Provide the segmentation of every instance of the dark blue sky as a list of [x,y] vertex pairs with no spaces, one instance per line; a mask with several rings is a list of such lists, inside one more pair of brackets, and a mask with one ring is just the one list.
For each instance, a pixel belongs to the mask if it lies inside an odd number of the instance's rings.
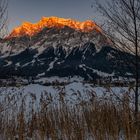
[[91,19],[95,20],[96,16],[96,15],[91,7],[92,3],[93,5],[93,0],[10,0],[9,5],[9,10],[8,8],[9,14],[9,30],[10,30],[14,27],[20,25],[23,21],[36,22],[43,16],[57,16],[67,18],[71,18],[76,19],[82,21],[87,19]]

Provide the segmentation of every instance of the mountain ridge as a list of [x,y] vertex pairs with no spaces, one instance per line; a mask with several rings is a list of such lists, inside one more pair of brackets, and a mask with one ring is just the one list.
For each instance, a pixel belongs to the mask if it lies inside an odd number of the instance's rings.
[[94,30],[87,32],[83,32],[80,30],[76,30],[67,26],[62,27],[64,28],[48,27],[44,28],[36,34],[32,36],[25,35],[17,37],[7,38],[0,41],[0,77],[9,77],[13,76],[24,77],[37,77],[41,75],[45,77],[51,77],[55,76],[62,77],[70,77],[79,76],[87,80],[93,80],[102,78],[107,77],[112,77],[114,76],[119,77],[123,77],[134,78],[135,75],[133,63],[128,65],[126,62],[135,60],[135,56],[129,53],[120,51],[119,49],[113,48],[105,35],[101,32]]
[[13,30],[7,38],[18,37],[20,37],[25,35],[32,36],[40,32],[42,29],[46,27],[51,28],[53,27],[58,28],[64,28],[64,26],[67,26],[73,29],[78,30],[84,32],[90,32],[94,30],[99,31],[97,32],[101,32],[101,28],[93,21],[91,20],[87,20],[83,22],[80,22],[72,19],[68,19],[56,17],[42,17],[42,19],[38,22],[37,23],[23,22],[21,26],[14,28]]

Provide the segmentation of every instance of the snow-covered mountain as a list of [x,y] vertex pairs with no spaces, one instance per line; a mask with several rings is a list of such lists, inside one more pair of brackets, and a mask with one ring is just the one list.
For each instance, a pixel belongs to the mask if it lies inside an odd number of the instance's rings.
[[133,63],[128,65],[128,61],[133,61],[135,57],[130,54],[111,47],[107,38],[103,34],[101,30],[95,23],[91,21],[79,22],[69,19],[65,19],[54,17],[48,18],[42,18],[39,22],[34,24],[28,23],[24,23],[19,27],[13,30],[10,35],[6,38],[0,41],[0,55],[1,53],[0,62],[0,76],[3,77],[11,76],[36,77],[38,76],[43,77],[50,77],[54,76],[63,77],[68,77],[79,76],[85,78],[83,79],[92,80],[98,78],[112,76],[120,76],[125,77],[134,75],[134,68]]

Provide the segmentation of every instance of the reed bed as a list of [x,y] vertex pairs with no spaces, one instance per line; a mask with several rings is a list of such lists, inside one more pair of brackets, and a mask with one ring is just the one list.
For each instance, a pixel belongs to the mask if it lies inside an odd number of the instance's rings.
[[20,104],[15,101],[19,98],[13,96],[5,97],[5,102],[1,102],[0,111],[1,109],[0,116],[0,140],[138,140],[138,136],[136,139],[136,135],[138,135],[140,127],[136,127],[133,108],[132,104],[128,95],[124,93],[124,95],[119,102],[115,102],[112,98],[106,100],[105,98],[99,98],[91,93],[89,99],[91,99],[87,102],[83,100],[79,101],[79,103],[74,105],[69,104],[64,100],[65,96],[65,92],[60,94],[59,102],[56,104],[52,103],[52,97],[47,93],[44,95],[40,96],[39,100],[34,94],[31,94],[31,99],[29,103],[29,107],[27,109],[26,104],[27,100],[26,97],[22,98],[21,102]]

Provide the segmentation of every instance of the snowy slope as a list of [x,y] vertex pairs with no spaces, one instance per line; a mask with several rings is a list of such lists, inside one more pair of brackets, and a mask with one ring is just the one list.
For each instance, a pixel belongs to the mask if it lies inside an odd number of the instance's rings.
[[2,40],[0,43],[0,50],[1,54],[0,61],[0,68],[1,66],[0,73],[2,73],[0,77],[15,76],[32,77],[36,77],[39,75],[43,74],[44,77],[53,77],[51,76],[67,77],[80,76],[87,80],[92,80],[104,77],[120,76],[124,77],[128,76],[132,78],[134,73],[132,65],[127,66],[126,61],[134,61],[134,56],[128,53],[119,51],[119,50],[113,48],[108,44],[108,40],[102,33],[94,31],[90,32],[83,32],[75,30],[69,27],[65,26],[65,27],[60,29],[56,28],[45,28],[37,34],[31,37],[27,36],[16,37],[8,39]]

